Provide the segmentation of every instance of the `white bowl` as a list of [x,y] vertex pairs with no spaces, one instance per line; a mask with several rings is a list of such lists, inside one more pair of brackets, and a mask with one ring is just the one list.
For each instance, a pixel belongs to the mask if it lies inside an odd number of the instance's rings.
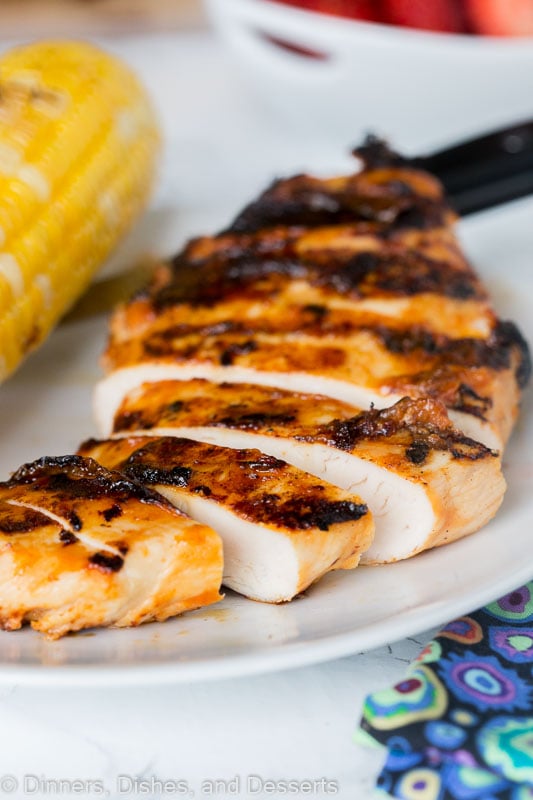
[[[482,130],[533,116],[533,38],[514,39],[435,33],[343,19],[291,7],[267,0],[205,0],[213,24],[238,61],[240,73],[276,112],[282,125],[288,121],[300,135],[327,137],[332,144],[344,147],[368,130],[375,130],[407,149],[425,148]],[[287,50],[280,42],[314,51],[323,57],[315,58]]]

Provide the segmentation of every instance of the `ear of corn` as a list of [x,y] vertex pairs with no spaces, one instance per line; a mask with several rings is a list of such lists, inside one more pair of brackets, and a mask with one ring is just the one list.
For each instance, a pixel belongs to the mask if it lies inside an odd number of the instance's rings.
[[79,42],[43,42],[15,49],[0,58],[0,379],[9,374],[29,351],[42,341],[60,317],[83,292],[92,277],[144,207],[152,184],[159,138],[156,122],[149,100],[132,72],[121,62],[91,45]]

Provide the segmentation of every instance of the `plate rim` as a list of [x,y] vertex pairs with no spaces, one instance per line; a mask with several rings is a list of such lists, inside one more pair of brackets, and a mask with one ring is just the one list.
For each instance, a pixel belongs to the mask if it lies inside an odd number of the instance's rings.
[[465,614],[470,613],[533,580],[533,565],[527,561],[515,571],[504,575],[489,586],[478,587],[469,593],[446,601],[405,608],[385,620],[369,623],[355,630],[326,636],[316,640],[286,643],[268,650],[262,649],[230,656],[159,663],[145,662],[141,665],[120,663],[101,665],[0,664],[0,686],[12,685],[31,686],[36,688],[57,686],[68,687],[114,688],[150,685],[195,684],[263,675],[322,664],[336,659],[353,656],[405,638],[446,623]]

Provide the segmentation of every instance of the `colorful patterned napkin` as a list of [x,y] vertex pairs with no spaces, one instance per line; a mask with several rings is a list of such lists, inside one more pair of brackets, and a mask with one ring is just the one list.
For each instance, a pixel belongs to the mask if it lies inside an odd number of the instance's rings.
[[391,688],[371,694],[365,701],[358,741],[383,744],[388,750],[386,762],[376,784],[383,794],[404,800],[533,800],[533,586],[533,581],[471,615],[460,618],[446,625],[426,647],[409,668],[405,679]]

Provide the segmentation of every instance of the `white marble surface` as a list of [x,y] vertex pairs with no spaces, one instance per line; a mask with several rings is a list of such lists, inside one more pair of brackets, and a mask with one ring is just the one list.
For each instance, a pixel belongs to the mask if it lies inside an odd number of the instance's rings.
[[[283,797],[282,792],[257,792],[258,780],[248,787],[246,776],[254,775],[271,780],[330,780],[329,791],[288,795],[369,799],[381,759],[380,751],[366,751],[351,741],[365,693],[398,680],[429,634],[422,635],[372,652],[313,667],[264,676],[192,685],[113,689],[39,689],[14,685],[0,691],[0,793],[14,797],[157,796],[158,780],[187,781],[189,794],[179,794],[180,784],[168,784],[162,796],[211,796],[201,781],[227,780],[227,788],[213,795],[222,798]],[[165,254],[175,249],[186,237],[226,222],[242,202],[276,173],[304,168],[337,168],[346,163],[341,154],[330,152],[325,143],[311,136],[299,137],[269,116],[251,94],[245,92],[217,44],[206,34],[113,40],[105,43],[134,64],[152,91],[161,116],[167,142],[161,181],[151,214],[150,241],[142,237],[148,228],[142,224],[125,252],[157,249]],[[177,204],[181,212],[169,226],[168,208]],[[62,779],[83,783],[55,787],[46,781]],[[119,775],[128,775],[149,781],[135,786]],[[153,236],[153,219],[162,220],[158,236]],[[144,791],[155,780],[153,793]],[[483,254],[482,240],[478,238],[478,251]],[[436,133],[428,131],[428,142]]]
[[[363,749],[351,741],[365,693],[400,679],[409,660],[419,651],[423,636],[388,647],[319,666],[263,676],[187,686],[102,690],[12,688],[0,691],[0,723],[1,773],[17,778],[20,792],[10,796],[25,797],[25,775],[49,779],[62,778],[102,781],[111,798],[137,795],[120,791],[130,784],[119,779],[120,774],[146,779],[186,779],[198,798],[213,796],[202,790],[203,781],[241,777],[240,791],[218,792],[218,798],[282,797],[281,793],[247,792],[246,776],[253,775],[272,780],[318,780],[325,778],[335,784],[335,792],[296,793],[293,797],[371,798],[373,782],[382,758],[380,751]],[[37,781],[27,777],[26,789],[32,789]],[[51,791],[32,796],[56,796]],[[171,792],[161,796],[180,796]],[[76,794],[63,792],[62,797]],[[3,784],[0,776],[0,798]]]

